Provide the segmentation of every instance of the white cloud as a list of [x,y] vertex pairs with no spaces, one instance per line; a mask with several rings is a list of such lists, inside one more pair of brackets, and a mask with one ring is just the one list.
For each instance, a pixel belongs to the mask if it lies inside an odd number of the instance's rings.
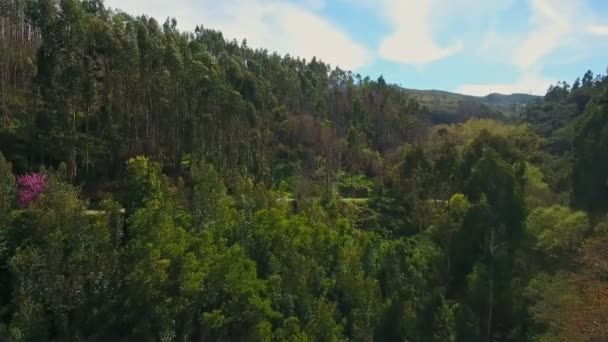
[[162,0],[106,0],[107,5],[122,9],[131,14],[147,13],[162,22],[166,17],[174,17],[178,20],[180,28],[192,31],[197,24],[201,24],[205,27],[220,30],[227,39],[247,40],[249,46],[256,48],[264,48],[270,51],[310,59],[315,56],[327,63],[347,69],[355,69],[369,63],[373,55],[362,45],[353,40],[348,34],[315,12],[326,4],[323,0],[308,0],[299,5],[283,0],[225,0],[221,1],[205,0],[174,0],[169,3]]
[[608,25],[592,25],[588,27],[587,26],[586,32],[592,34],[596,35],[607,36],[608,34]]
[[564,42],[564,37],[572,31],[574,26],[573,18],[570,14],[570,9],[554,0],[531,0],[531,6],[532,12],[531,21],[535,26],[534,30],[528,34],[514,53],[513,59],[513,63],[520,68],[525,69],[535,66],[540,60]]
[[599,24],[599,19],[584,0],[577,1],[549,0],[528,0],[530,6],[529,29],[519,34],[504,34],[493,29],[485,33],[477,48],[477,56],[487,61],[507,63],[517,67],[520,76],[517,81],[509,83],[481,84],[466,84],[458,87],[457,91],[467,94],[476,95],[486,95],[491,92],[508,93],[517,92],[539,94],[544,94],[550,85],[557,81],[542,76],[540,71],[543,65],[550,64],[571,64],[589,55],[588,47],[594,46],[593,35],[603,36],[608,35],[608,26]]
[[[529,25],[528,29],[518,34],[504,34],[493,29],[485,34],[483,39],[479,41],[477,50],[478,56],[493,62],[500,59],[517,67],[521,70],[529,73],[530,69],[538,69],[540,65],[545,63],[548,57],[553,56],[556,51],[566,49],[574,53],[584,48],[584,44],[589,46],[591,35],[608,35],[608,26],[599,24],[599,19],[585,0],[576,1],[550,0],[528,0],[530,10]],[[505,55],[510,57],[505,60]]]
[[[419,66],[455,55],[465,50],[464,38],[477,30],[471,27],[463,28],[462,21],[464,17],[467,24],[479,25],[484,26],[500,12],[512,6],[514,0],[494,0],[490,1],[478,0],[373,0],[349,0],[353,3],[363,4],[380,11],[381,16],[392,25],[392,33],[382,40],[379,49],[380,56],[389,61],[412,64]],[[460,38],[443,43],[438,40],[439,31],[459,34]]]
[[433,37],[430,16],[431,16],[434,5],[432,0],[385,0],[377,2],[381,8],[383,16],[389,20],[394,27],[392,34],[382,40],[379,50],[380,56],[387,60],[395,62],[414,64],[422,64],[436,61],[455,54],[463,50],[463,44],[460,40],[451,43],[446,46],[440,46]]
[[525,69],[535,66],[539,61],[557,47],[558,47],[559,41],[562,34],[558,31],[548,30],[541,30],[530,34],[528,38],[515,50],[513,58],[513,63],[520,68]]
[[550,84],[554,84],[556,80],[549,80],[538,75],[538,73],[533,72],[531,73],[522,75],[517,81],[510,83],[498,83],[476,84],[466,84],[455,89],[456,92],[468,95],[479,96],[484,96],[493,93],[509,94],[516,93],[530,93],[536,95],[544,95]]

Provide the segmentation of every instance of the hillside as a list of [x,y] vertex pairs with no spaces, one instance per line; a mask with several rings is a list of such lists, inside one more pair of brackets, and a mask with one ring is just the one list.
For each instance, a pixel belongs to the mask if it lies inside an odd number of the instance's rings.
[[427,90],[405,89],[403,90],[412,96],[422,105],[427,107],[430,113],[435,115],[437,121],[463,121],[472,117],[495,117],[498,112],[509,118],[518,118],[522,113],[526,107],[542,98],[541,96],[537,96],[524,94],[514,94],[506,95],[494,93],[481,97],[466,95],[444,91],[434,90]]
[[[521,94],[474,97],[445,92],[408,90],[328,65],[318,58],[304,59],[257,49],[224,37],[221,32],[198,26],[194,32],[179,31],[176,19],[161,23],[147,16],[133,16],[106,8],[101,0],[8,0],[10,15],[0,14],[0,341],[149,341],[153,342],[204,341],[390,341],[475,342],[606,341],[608,327],[608,76],[585,74],[581,82],[556,84],[542,99]],[[525,112],[519,118],[504,119],[508,108]]]
[[528,107],[532,103],[533,103],[542,99],[542,96],[531,95],[527,94],[516,93],[508,95],[500,94],[496,93],[492,93],[483,97],[475,97],[483,103],[498,108],[503,109],[507,111],[510,110],[514,112],[521,113],[521,109]]

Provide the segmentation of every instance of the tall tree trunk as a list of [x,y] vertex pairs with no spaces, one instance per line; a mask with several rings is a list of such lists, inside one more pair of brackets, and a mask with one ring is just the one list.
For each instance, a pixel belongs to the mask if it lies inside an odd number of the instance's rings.
[[72,104],[72,119],[70,137],[70,159],[69,157],[71,169],[70,178],[73,183],[76,179],[77,175],[77,166],[76,162],[77,157],[76,144],[76,105]]
[[85,116],[86,114],[85,123],[85,137],[86,141],[85,154],[85,177],[88,177],[89,173],[89,112],[90,110],[88,104],[86,110]]
[[494,266],[495,242],[495,228],[491,228],[490,235],[490,244],[489,248],[490,252],[490,261],[489,280],[488,317],[486,340],[489,341],[491,340],[492,324],[493,317],[494,295]]

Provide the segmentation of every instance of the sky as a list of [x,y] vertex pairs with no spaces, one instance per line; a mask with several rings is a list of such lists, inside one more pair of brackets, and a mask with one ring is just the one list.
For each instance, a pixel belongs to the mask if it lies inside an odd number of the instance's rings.
[[589,69],[596,73],[605,73],[608,64],[608,0],[170,0],[106,0],[105,5],[135,15],[146,14],[164,22],[167,17],[176,18],[180,30],[191,31],[198,25],[222,31],[227,39],[247,40],[248,46],[310,59],[314,56],[330,64],[374,79],[382,75],[388,82],[415,89],[436,89],[483,96],[492,93],[529,93],[542,96],[551,84],[565,80],[570,84]]

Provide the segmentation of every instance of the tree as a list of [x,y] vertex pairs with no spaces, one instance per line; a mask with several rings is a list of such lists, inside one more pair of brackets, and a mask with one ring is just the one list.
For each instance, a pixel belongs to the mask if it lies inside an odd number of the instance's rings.
[[411,238],[402,238],[386,245],[379,275],[381,290],[386,301],[385,308],[380,317],[378,327],[375,331],[374,339],[385,340],[426,340],[430,341],[441,340],[446,337],[453,338],[454,332],[454,321],[449,318],[453,315],[452,306],[445,300],[439,280],[439,267],[441,258],[437,246],[424,236],[418,236]]
[[5,218],[9,210],[14,206],[15,190],[16,190],[15,179],[12,173],[12,167],[10,163],[5,159],[0,151],[0,217]]
[[580,244],[583,240],[590,230],[590,223],[586,213],[581,211],[575,211],[563,206],[556,205],[551,207],[543,208],[539,208],[533,211],[528,218],[528,228],[537,240],[537,246],[545,253],[552,258],[566,258],[568,262],[576,253]]
[[579,76],[574,82],[572,86],[572,91],[575,91],[579,89],[581,85],[581,80]]
[[128,239],[123,261],[126,269],[124,294],[126,301],[127,320],[130,326],[128,336],[137,339],[152,339],[165,340],[175,335],[175,318],[179,313],[181,301],[174,296],[167,296],[169,289],[176,285],[182,260],[187,254],[189,239],[187,229],[184,225],[183,209],[179,208],[170,198],[168,194],[162,192],[147,201],[143,207],[136,210],[127,223]]
[[590,70],[588,70],[584,75],[582,79],[582,87],[589,87],[593,86],[593,79],[594,75],[592,71]]
[[[466,282],[468,302],[480,323],[478,336],[484,336],[485,341],[492,339],[498,334],[506,334],[517,329],[517,307],[512,306],[513,297],[520,295],[511,288],[511,282],[515,277],[514,253],[520,246],[524,231],[523,227],[526,214],[522,185],[523,179],[518,176],[517,164],[510,166],[486,141],[492,142],[494,140],[482,134],[467,153],[465,160],[474,161],[470,171],[470,175],[465,184],[465,193],[474,205],[465,219],[465,229],[461,230],[455,239],[459,249],[473,248],[473,251],[455,257],[455,270],[462,272],[462,268],[468,269]],[[504,298],[509,298],[510,302],[504,302]]]
[[129,190],[126,200],[127,204],[127,209],[132,210],[142,207],[146,202],[152,199],[162,191],[162,185],[161,167],[158,163],[151,161],[146,157],[140,156],[130,159],[127,163],[127,174],[125,187]]
[[383,76],[382,75],[380,76],[379,77],[377,81],[378,85],[382,87],[386,86],[386,82]]
[[453,243],[454,235],[461,229],[471,205],[465,195],[458,193],[452,196],[449,201],[447,212],[442,221],[438,222],[438,230],[439,238],[445,258],[445,277],[448,284],[450,283],[452,275],[452,254],[461,252],[453,249]]
[[608,157],[604,152],[608,146],[608,110],[606,102],[606,96],[605,94],[600,103],[593,107],[589,108],[582,125],[574,141],[574,162],[572,178],[573,186],[572,199],[574,204],[580,208],[583,208],[595,213],[602,212],[607,208],[608,204]]
[[552,275],[543,273],[536,276],[528,287],[527,294],[532,301],[531,312],[537,324],[537,334],[541,341],[601,340],[608,335],[606,316],[608,312],[608,285],[604,277],[606,270],[605,262],[607,235],[604,231],[586,240],[572,264],[575,268],[570,272],[561,271]]
[[[481,115],[500,118],[494,110],[473,100],[446,103],[457,115],[446,119],[418,103],[419,94],[389,84],[382,75],[375,80],[323,63],[251,48],[246,41],[226,40],[221,32],[198,26],[193,33],[178,30],[177,19],[158,20],[106,8],[101,0],[0,0],[0,145],[5,149],[0,157],[0,334],[17,341],[185,341],[228,340],[333,341],[356,340],[466,341],[599,340],[607,334],[606,233],[602,216],[608,208],[606,77],[588,72],[571,86],[563,81],[551,86],[545,96],[527,105],[522,121],[471,118]],[[449,122],[470,119],[462,124],[431,126],[438,118]],[[368,197],[355,200],[340,197],[347,194]],[[571,192],[573,209],[564,200]],[[516,110],[520,103],[502,104]]]
[[12,222],[11,213],[15,203],[15,179],[11,169],[11,165],[0,152],[0,307],[8,306],[12,299],[10,271],[8,271],[10,259],[15,249],[11,226]]
[[231,232],[234,228],[236,212],[233,207],[233,199],[227,196],[226,189],[222,179],[212,165],[204,162],[196,161],[191,168],[192,185],[192,197],[193,227],[196,231],[207,229],[221,229],[224,231],[218,231],[218,237],[230,238],[234,239]]
[[[50,338],[67,339],[85,339],[100,335],[104,328],[97,315],[105,309],[103,303],[112,303],[116,285],[114,276],[118,270],[116,246],[112,238],[114,229],[104,220],[85,216],[85,203],[78,198],[76,189],[51,177],[48,191],[43,194],[30,208],[20,213],[12,224],[10,233],[13,251],[10,260],[11,283],[14,295],[15,310],[10,321],[9,330],[14,340],[45,340]],[[89,312],[93,306],[98,312]]]

